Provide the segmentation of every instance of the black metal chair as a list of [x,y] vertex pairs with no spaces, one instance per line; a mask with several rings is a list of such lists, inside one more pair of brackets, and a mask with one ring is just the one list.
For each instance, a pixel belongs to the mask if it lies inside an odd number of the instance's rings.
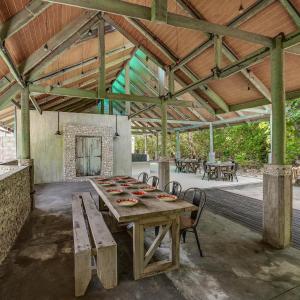
[[138,175],[138,180],[144,183],[147,183],[148,177],[149,175],[145,172],[143,172]]
[[193,211],[190,216],[180,216],[180,236],[182,236],[184,244],[186,241],[186,232],[190,232],[194,233],[197,244],[200,254],[201,257],[203,257],[203,253],[200,246],[200,243],[197,231],[197,226],[199,222],[201,216],[203,212],[204,207],[206,203],[206,193],[202,190],[198,188],[191,188],[187,190],[186,190],[183,198],[188,201],[191,201],[194,205],[198,206],[198,210],[197,211]]
[[176,181],[171,181],[165,185],[164,191],[172,195],[176,195],[178,197],[180,196],[182,189],[182,187],[180,183]]
[[238,164],[234,162],[233,162],[234,164],[230,169],[223,172],[223,174],[224,178],[229,179],[227,180],[233,181],[233,178],[235,178],[238,183],[237,172],[238,168]]
[[153,187],[157,187],[159,182],[159,178],[156,176],[151,176],[147,179],[147,183],[151,182],[151,186]]

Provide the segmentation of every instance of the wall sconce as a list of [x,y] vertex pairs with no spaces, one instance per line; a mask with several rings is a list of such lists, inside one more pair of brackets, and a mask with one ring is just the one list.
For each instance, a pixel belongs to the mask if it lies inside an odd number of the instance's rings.
[[59,110],[58,112],[57,126],[57,130],[55,134],[56,135],[60,135],[58,136],[62,135],[62,133],[59,129],[60,125]]
[[116,115],[116,127],[115,131],[116,129],[114,136],[114,138],[116,138],[120,136],[118,132],[118,122],[117,124],[118,121],[117,116],[119,115]]

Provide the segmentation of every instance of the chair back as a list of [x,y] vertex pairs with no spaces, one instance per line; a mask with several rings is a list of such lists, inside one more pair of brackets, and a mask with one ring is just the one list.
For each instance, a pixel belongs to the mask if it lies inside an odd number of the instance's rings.
[[191,212],[191,217],[194,221],[193,227],[196,227],[198,224],[204,208],[206,204],[206,193],[202,190],[198,188],[190,188],[184,192],[184,199],[191,202],[196,206],[198,207],[198,210],[196,211]]
[[148,174],[145,172],[143,172],[138,175],[138,180],[144,183],[147,183],[148,178]]
[[182,187],[180,183],[176,181],[173,181],[169,182],[169,183],[165,185],[164,191],[171,194],[172,195],[176,195],[178,197],[180,196],[182,189]]
[[238,163],[234,163],[234,171],[237,172],[238,168]]
[[205,159],[203,162],[203,168],[205,172],[207,169],[207,162]]
[[152,187],[157,187],[159,182],[159,178],[156,176],[150,176],[147,181],[147,183],[151,182],[150,183]]

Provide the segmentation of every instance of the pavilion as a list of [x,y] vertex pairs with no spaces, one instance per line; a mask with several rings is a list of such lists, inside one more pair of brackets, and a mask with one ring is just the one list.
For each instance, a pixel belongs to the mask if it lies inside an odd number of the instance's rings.
[[[170,178],[170,164],[166,149],[168,133],[176,133],[177,149],[180,142],[180,132],[210,128],[210,135],[213,140],[213,128],[261,120],[270,120],[272,131],[271,162],[264,167],[264,197],[263,240],[274,248],[283,249],[290,245],[292,220],[292,183],[291,166],[286,164],[286,102],[300,97],[300,2],[296,0],[239,0],[234,1],[158,0],[90,0],[3,0],[0,9],[0,130],[13,133],[16,139],[17,161],[0,165],[0,185],[6,192],[7,199],[16,199],[8,206],[19,219],[12,233],[8,223],[2,229],[7,235],[4,242],[0,241],[0,263],[4,260],[29,214],[34,208],[34,183],[76,181],[82,174],[77,169],[78,157],[72,154],[77,144],[77,136],[101,137],[103,152],[99,154],[105,163],[100,175],[131,175],[131,134],[161,134],[161,156],[159,160],[160,187],[164,187]],[[214,157],[212,142],[209,157]],[[19,201],[23,203],[18,209],[13,208]]]

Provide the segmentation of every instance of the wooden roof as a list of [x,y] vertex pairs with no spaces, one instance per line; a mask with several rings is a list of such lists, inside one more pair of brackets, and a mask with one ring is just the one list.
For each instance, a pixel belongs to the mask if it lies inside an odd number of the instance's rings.
[[[0,37],[13,62],[18,68],[24,79],[45,86],[55,86],[72,87],[97,90],[98,66],[98,40],[96,28],[98,12],[72,6],[31,0],[2,0],[0,10]],[[106,45],[106,84],[113,87],[118,84],[118,89],[123,89],[121,77],[123,68],[134,57],[138,60],[136,64],[131,64],[131,93],[155,96],[158,92],[157,67],[152,61],[153,56],[164,68],[173,67],[186,60],[186,64],[175,70],[175,92],[194,81],[208,76],[215,67],[215,56],[213,43],[203,51],[187,59],[197,49],[213,37],[209,34],[199,31],[143,20],[136,20],[120,15],[105,13],[106,27],[105,41]],[[218,121],[222,126],[222,120],[229,120],[240,122],[249,121],[251,116],[255,119],[259,117],[267,117],[268,109],[246,110],[234,111],[237,105],[256,106],[257,99],[266,99],[270,101],[270,60],[268,56],[243,70],[223,79],[212,80],[202,87],[178,97],[179,101],[182,99],[195,101],[197,108],[168,107],[168,118],[174,120],[183,120],[192,122],[213,122]],[[202,0],[168,0],[168,11],[183,16],[197,18],[217,24],[230,26],[272,38],[281,33],[288,35],[299,30],[300,18],[299,14],[300,2],[296,0],[241,0]],[[96,101],[49,95],[44,94],[35,98],[41,110],[82,111],[97,112]],[[262,45],[231,37],[225,36],[222,43],[228,50],[222,53],[221,68],[260,49]],[[300,90],[300,78],[298,74],[300,67],[300,51],[297,46],[285,50],[285,87],[287,92]],[[159,127],[160,111],[159,107],[153,107],[132,119],[134,128]],[[4,96],[16,82],[4,61],[0,58],[0,106]],[[14,109],[11,102],[0,112],[0,124],[13,128],[14,116]],[[124,101],[114,101],[115,113],[122,113],[125,106]],[[133,114],[148,106],[148,104],[132,103],[131,109]],[[123,1],[150,7],[151,0],[131,0]],[[187,126],[179,122],[170,122],[168,126],[170,130]],[[295,10],[293,15],[285,8],[286,1]],[[14,101],[18,107],[19,95],[16,94]],[[78,30],[71,32],[78,25]],[[226,108],[233,111],[226,113]],[[143,54],[139,56],[137,49]],[[72,39],[72,44],[67,42]]]

